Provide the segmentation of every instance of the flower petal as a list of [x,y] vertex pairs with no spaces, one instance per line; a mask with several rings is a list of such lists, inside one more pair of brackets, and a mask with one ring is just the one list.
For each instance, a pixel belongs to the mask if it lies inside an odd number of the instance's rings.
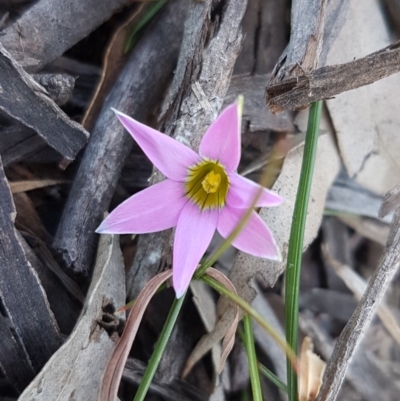
[[176,226],[181,212],[183,208],[188,201],[184,194],[184,186],[182,183],[167,179],[134,195],[121,204],[104,220],[96,231],[98,233],[115,233],[124,234],[131,233],[140,234],[161,231]]
[[[258,184],[235,173],[231,173],[229,176],[230,185],[227,197],[227,205],[236,208],[245,209],[250,207],[261,186]],[[264,187],[254,207],[270,207],[277,206],[283,203],[284,199],[277,194],[265,188]]]
[[189,201],[182,211],[178,223],[175,235],[173,255],[173,286],[175,290],[177,298],[180,298],[185,292],[189,285],[190,281],[214,234],[218,223],[218,210],[211,210],[201,211],[200,208]]
[[228,171],[232,171],[236,170],[239,164],[241,152],[241,113],[238,101],[223,110],[219,117],[214,121],[205,134],[200,145],[200,153],[202,156],[222,163]]
[[[280,261],[281,257],[279,249],[270,230],[258,214],[253,211],[247,224],[237,237],[236,237],[232,243],[233,246],[242,251],[258,257]],[[228,206],[221,210],[217,228],[219,233],[226,239],[236,227],[246,211],[245,209],[237,209]]]
[[167,177],[178,181],[182,181],[186,180],[188,167],[192,166],[201,160],[198,154],[186,146],[172,138],[147,126],[116,110],[114,110],[120,121],[132,136],[152,163]]

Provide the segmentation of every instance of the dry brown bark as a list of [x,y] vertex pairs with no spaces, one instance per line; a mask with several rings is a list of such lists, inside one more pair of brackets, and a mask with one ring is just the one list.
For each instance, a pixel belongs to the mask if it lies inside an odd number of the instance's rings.
[[305,73],[294,78],[286,79],[283,83],[271,84],[267,87],[268,106],[273,113],[279,113],[285,110],[292,110],[301,109],[309,106],[313,102],[331,98],[343,92],[355,89],[370,84],[400,71],[400,42],[397,42],[392,45],[380,50],[365,57],[348,63],[324,67]]

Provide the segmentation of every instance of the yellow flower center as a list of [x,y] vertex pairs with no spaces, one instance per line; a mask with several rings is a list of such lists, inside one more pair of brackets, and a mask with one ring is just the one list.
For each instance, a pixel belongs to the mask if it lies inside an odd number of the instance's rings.
[[211,172],[207,174],[202,182],[202,186],[204,190],[208,193],[216,193],[221,182],[221,175],[212,171]]
[[216,161],[204,160],[189,168],[188,175],[185,185],[186,192],[186,196],[203,210],[207,209],[222,208],[225,204],[229,186],[229,180],[227,174],[223,165]]

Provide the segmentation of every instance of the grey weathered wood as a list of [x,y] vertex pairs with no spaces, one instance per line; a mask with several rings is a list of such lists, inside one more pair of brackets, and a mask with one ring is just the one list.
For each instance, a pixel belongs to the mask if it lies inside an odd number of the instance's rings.
[[400,204],[397,204],[389,236],[384,253],[376,270],[370,280],[367,288],[352,317],[342,332],[335,346],[332,357],[328,364],[321,389],[316,401],[333,401],[336,399],[347,370],[357,348],[364,336],[365,332],[374,316],[379,305],[388,288],[391,281],[400,266]]
[[3,159],[3,164],[5,167],[9,165],[23,160],[24,161],[33,160],[37,162],[60,163],[63,159],[62,155],[61,155],[53,149],[49,147],[41,137],[37,135],[35,131],[17,122],[12,126],[1,128],[0,126],[0,153]]
[[16,391],[21,392],[31,381],[35,377],[35,372],[32,367],[27,354],[20,346],[17,339],[12,331],[12,326],[8,318],[0,315],[0,367],[2,372]]
[[243,42],[243,46],[235,65],[233,75],[249,74],[256,75],[271,73],[278,59],[281,55],[287,44],[288,28],[287,19],[288,3],[281,1],[252,0],[248,3],[246,12],[243,18],[242,25],[243,31],[245,35]]
[[375,82],[400,71],[400,65],[398,61],[400,56],[400,41],[360,59],[339,65],[327,66],[309,72],[305,71],[294,78],[287,79],[281,83],[270,83],[267,88],[267,103],[270,109],[274,113],[279,113],[285,110],[294,110],[307,107],[313,102],[320,100],[331,98],[343,92],[355,89]]
[[49,97],[58,105],[65,105],[70,99],[72,95],[74,89],[75,83],[75,79],[73,76],[64,73],[50,74],[33,74],[32,76],[39,84],[45,88]]
[[[23,160],[29,160],[33,157],[36,162],[53,162],[58,163],[62,161],[63,156],[48,146],[44,140],[32,129],[13,119],[4,126],[0,125],[0,153],[5,167],[10,164]],[[49,97],[58,105],[64,105],[71,97],[74,89],[75,79],[72,75],[66,74],[35,74],[31,76],[41,85],[45,88]]]
[[382,202],[381,208],[380,208],[379,212],[379,216],[382,218],[386,217],[390,212],[396,209],[396,208],[400,203],[400,184],[399,184],[386,194]]
[[[98,400],[103,374],[120,334],[120,322],[118,317],[113,316],[113,312],[125,303],[125,278],[123,261],[118,236],[102,236],[99,247],[94,273],[82,313],[76,326],[68,339],[26,389],[19,399],[21,401],[39,400],[44,401]],[[103,320],[106,313],[107,319],[114,318],[110,325],[110,320]]]
[[[333,185],[329,190],[326,201],[326,208],[336,211],[369,217],[376,219],[380,217],[379,212],[382,202],[382,197],[363,187],[350,178],[344,170],[342,170],[337,177]],[[385,222],[390,223],[392,215],[389,215],[382,218]]]
[[[55,317],[61,332],[66,335],[70,334],[75,325],[84,301],[84,297],[78,286],[58,267],[50,252],[42,241],[27,233],[23,233],[24,237],[20,238],[20,242],[24,249],[27,259],[35,270],[46,293],[50,307]],[[63,276],[69,281],[65,286],[62,280]],[[73,289],[68,292],[68,288]]]
[[294,78],[307,72],[317,68],[320,54],[322,49],[322,41],[324,30],[325,15],[327,0],[292,0],[291,21],[291,31],[290,42],[276,65],[271,78],[270,85],[276,84],[289,78]]
[[278,132],[292,132],[295,130],[291,112],[282,113],[278,116],[271,113],[265,104],[264,93],[265,95],[264,86],[265,82],[269,79],[270,74],[261,74],[259,75],[245,75],[233,76],[230,84],[229,89],[224,101],[224,106],[234,102],[240,94],[244,96],[244,108],[242,118],[242,131],[249,132],[271,131]]
[[10,190],[1,163],[0,166],[0,296],[5,312],[9,318],[21,345],[26,352],[31,362],[33,370],[37,373],[61,344],[61,339],[58,327],[50,308],[45,294],[37,276],[27,258],[18,234],[14,226],[15,210]]
[[[382,365],[382,360],[379,360],[372,350],[370,352],[371,344],[375,343],[376,338],[369,330],[366,337],[367,343],[362,345],[355,354],[351,364],[346,375],[346,380],[341,387],[339,394],[340,400],[348,400],[343,395],[341,389],[350,383],[353,388],[353,393],[359,393],[364,401],[393,401],[393,395],[399,393],[399,384],[393,377]],[[300,319],[299,324],[302,331],[312,338],[316,348],[323,358],[328,360],[332,353],[334,342],[332,338],[327,332],[320,319],[315,318],[315,315],[308,311],[300,314]]]
[[26,126],[34,130],[53,148],[63,155],[66,159],[73,160],[77,154],[87,142],[89,135],[82,126],[72,120],[48,97],[45,89],[41,86],[28,74],[23,69],[0,44],[0,109]]
[[0,40],[15,59],[31,72],[38,71],[46,64],[60,56],[67,50],[94,30],[124,6],[129,4],[132,0],[71,0],[67,1],[61,0],[40,0],[27,11],[11,26],[4,30]]
[[103,218],[103,214],[108,208],[124,163],[132,148],[133,141],[112,112],[111,107],[118,109],[140,121],[145,122],[159,103],[166,87],[176,62],[183,28],[182,21],[186,12],[187,0],[169,2],[144,34],[130,56],[125,67],[107,98],[92,134],[70,192],[54,241],[54,248],[59,252],[66,267],[71,273],[89,275],[98,237],[94,232]]

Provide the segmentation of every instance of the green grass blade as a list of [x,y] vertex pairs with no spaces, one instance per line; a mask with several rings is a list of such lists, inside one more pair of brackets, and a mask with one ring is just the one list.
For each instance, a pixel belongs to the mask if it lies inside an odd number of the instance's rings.
[[143,29],[153,18],[161,9],[167,2],[167,0],[162,0],[149,4],[149,8],[147,12],[143,16],[141,20],[135,26],[129,36],[125,45],[124,52],[128,53],[130,49],[134,46],[137,41],[139,34]]
[[259,362],[258,361],[258,366],[261,373],[269,380],[281,390],[287,394],[288,393],[288,389],[285,383],[284,383],[272,372],[269,369]]
[[175,324],[183,303],[186,293],[181,298],[177,299],[175,298],[165,323],[153,353],[150,359],[142,380],[135,396],[134,401],[142,401],[144,400],[156,371],[162,356]]
[[[298,311],[300,279],[301,263],[305,225],[313,173],[318,140],[318,135],[322,106],[321,102],[312,103],[310,110],[302,164],[298,189],[294,210],[289,243],[285,285],[285,310],[286,338],[287,342],[296,353],[298,349]],[[297,382],[297,376],[292,367],[292,365],[288,360],[287,367],[287,373],[288,393],[290,401],[297,401],[298,397]]]
[[252,325],[251,318],[246,314],[243,318],[244,328],[244,341],[247,354],[251,384],[253,397],[253,401],[263,401],[262,394],[261,386],[255,350],[254,338]]

